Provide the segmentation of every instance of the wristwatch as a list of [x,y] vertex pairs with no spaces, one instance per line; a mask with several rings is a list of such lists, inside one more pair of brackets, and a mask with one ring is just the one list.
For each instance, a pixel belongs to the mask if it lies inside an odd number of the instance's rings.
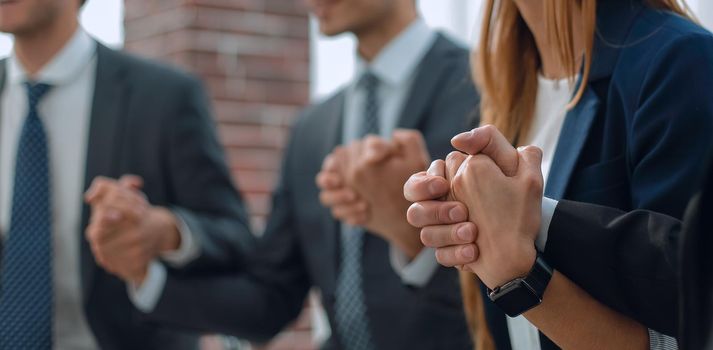
[[541,304],[545,290],[553,274],[553,270],[545,261],[538,251],[536,260],[531,270],[527,276],[518,278],[492,290],[488,289],[489,298],[510,317],[516,317],[529,310]]

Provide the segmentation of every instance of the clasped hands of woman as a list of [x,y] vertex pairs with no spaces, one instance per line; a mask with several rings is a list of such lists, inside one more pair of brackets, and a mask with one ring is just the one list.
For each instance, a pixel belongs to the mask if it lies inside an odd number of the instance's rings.
[[[540,227],[543,190],[543,180],[541,172],[542,152],[535,147],[514,148],[495,127],[486,126],[455,136],[452,141],[453,146],[461,152],[450,153],[446,160],[435,160],[427,171],[414,174],[404,186],[404,196],[414,204],[408,210],[408,221],[414,226],[421,228],[421,239],[425,246],[435,248],[437,260],[444,266],[455,266],[477,274],[485,285],[493,289],[519,277],[526,276],[532,267],[536,258],[535,240]],[[464,209],[468,214],[467,220],[455,220],[448,213]]]

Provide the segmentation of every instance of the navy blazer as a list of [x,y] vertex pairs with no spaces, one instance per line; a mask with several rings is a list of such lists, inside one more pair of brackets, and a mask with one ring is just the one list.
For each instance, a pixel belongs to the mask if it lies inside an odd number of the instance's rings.
[[[646,7],[641,0],[600,0],[598,6],[597,30],[591,72],[583,99],[567,114],[559,139],[545,191],[547,197],[597,204],[624,210],[647,209],[681,219],[687,204],[699,185],[707,152],[713,144],[713,45],[713,36],[703,28],[675,14]],[[545,254],[549,262],[565,275],[577,268],[561,257],[568,254],[569,246],[558,241],[548,241]],[[621,286],[603,285],[593,277],[573,280],[601,302],[609,301],[608,295]],[[503,330],[494,330],[499,349],[507,349],[509,341],[503,337]],[[608,305],[627,315],[634,313],[628,304]],[[557,349],[548,339],[542,337],[542,349]],[[659,329],[669,334],[675,334],[675,329],[663,329],[647,323],[650,328]],[[677,300],[660,300],[661,304],[676,305]],[[499,319],[500,328],[505,325],[501,318],[488,314],[489,318]],[[648,305],[650,314],[660,305]],[[488,302],[488,313],[493,311],[492,303]],[[646,267],[642,267],[641,275],[647,275]]]

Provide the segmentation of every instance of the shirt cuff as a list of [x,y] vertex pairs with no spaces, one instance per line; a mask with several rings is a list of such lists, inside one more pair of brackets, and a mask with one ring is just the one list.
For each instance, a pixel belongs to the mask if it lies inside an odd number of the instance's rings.
[[167,275],[166,267],[154,259],[149,265],[148,271],[144,281],[139,287],[133,284],[128,284],[128,293],[131,301],[137,309],[145,313],[149,313],[153,311],[156,305],[162,296],[166,281]]
[[648,332],[649,333],[650,347],[648,347],[652,350],[677,350],[679,349],[677,340],[674,338],[657,332],[649,329]]
[[435,256],[435,250],[431,248],[423,248],[421,252],[411,261],[400,249],[391,246],[390,249],[390,261],[393,268],[404,284],[420,288],[425,287],[438,269],[438,263]]
[[176,217],[178,229],[181,241],[179,248],[177,250],[168,252],[161,254],[161,259],[172,267],[179,268],[188,264],[194,260],[199,256],[200,252],[194,236],[190,228],[185,221],[177,211],[173,211],[174,216]]
[[546,197],[542,197],[542,203],[541,224],[536,240],[535,244],[538,250],[543,253],[545,250],[548,237],[548,233],[551,222],[558,204],[558,201]]

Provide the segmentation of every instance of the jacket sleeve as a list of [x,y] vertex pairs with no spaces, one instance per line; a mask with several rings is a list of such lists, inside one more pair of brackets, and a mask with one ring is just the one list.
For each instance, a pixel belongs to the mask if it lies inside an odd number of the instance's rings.
[[560,201],[551,222],[545,256],[554,267],[580,285],[583,289],[605,291],[596,297],[613,308],[624,308],[630,310],[630,316],[652,329],[671,335],[677,334],[678,300],[678,247],[682,224],[678,219],[645,210],[638,210],[626,213],[617,209],[576,202]]
[[311,284],[301,250],[293,219],[293,205],[290,182],[292,165],[292,147],[288,146],[281,178],[273,197],[273,209],[264,235],[258,240],[256,249],[248,255],[244,264],[234,266],[229,270],[216,270],[187,274],[169,271],[163,293],[155,308],[148,316],[153,321],[188,329],[232,335],[258,342],[269,340],[299,316]]
[[217,138],[206,98],[200,84],[192,79],[181,87],[181,100],[177,116],[171,116],[170,120],[165,122],[168,135],[165,143],[167,157],[164,164],[168,178],[166,185],[171,196],[172,210],[178,215],[188,228],[198,251],[197,257],[186,265],[182,270],[190,271],[195,269],[199,271],[228,269],[244,263],[245,255],[254,248],[255,239],[249,229],[248,216],[240,195],[233,184],[224,156],[223,150]]

